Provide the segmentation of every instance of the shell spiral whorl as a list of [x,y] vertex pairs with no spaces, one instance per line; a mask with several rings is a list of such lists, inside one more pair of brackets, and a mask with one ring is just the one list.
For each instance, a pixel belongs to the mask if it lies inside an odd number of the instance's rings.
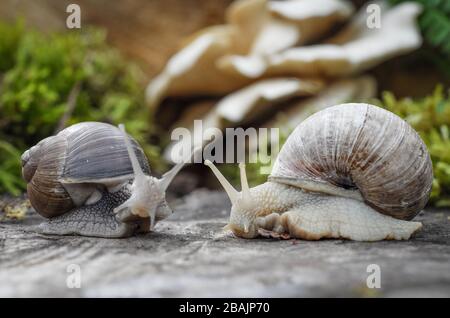
[[[61,131],[57,135],[46,138],[22,154],[22,174],[27,183],[27,192],[32,205],[38,213],[45,217],[49,218],[61,215],[78,206],[74,199],[69,193],[67,187],[77,187],[79,193],[87,198],[94,188],[103,188],[123,183],[134,178],[133,170],[122,134],[117,127],[105,123],[95,122],[83,122],[71,126]],[[151,173],[148,161],[143,150],[135,140],[130,137],[131,142],[141,167],[145,174]]]
[[64,168],[64,164],[66,155],[67,144],[65,140],[60,134],[43,140],[22,155],[22,164],[24,164],[22,171],[24,178],[27,182],[27,192],[31,203],[37,212],[46,217],[52,217],[60,215],[66,212],[74,207],[72,200],[65,189],[59,181],[61,175]]
[[378,211],[398,219],[410,220],[424,207],[428,200],[431,189],[433,177],[431,160],[425,145],[415,130],[406,122],[396,115],[379,107],[368,104],[343,104],[328,108],[311,116],[295,129],[281,149],[269,180],[288,184],[308,189],[308,184],[314,184],[325,189],[350,189],[358,190],[366,203]]

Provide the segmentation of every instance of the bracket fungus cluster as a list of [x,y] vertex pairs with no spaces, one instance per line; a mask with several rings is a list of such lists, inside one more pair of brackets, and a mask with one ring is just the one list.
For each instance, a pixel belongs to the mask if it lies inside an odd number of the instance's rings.
[[[220,128],[246,126],[273,127],[279,125],[274,115],[281,112],[290,126],[294,126],[311,113],[328,106],[349,101],[363,101],[375,96],[377,84],[375,79],[364,72],[394,57],[409,53],[422,45],[422,39],[415,20],[422,10],[419,4],[407,2],[391,7],[384,2],[375,2],[380,14],[380,25],[371,26],[368,22],[369,12],[366,5],[357,10],[349,0],[295,0],[279,1],[257,0],[238,0],[231,4],[225,15],[225,24],[206,28],[191,36],[179,52],[171,57],[159,75],[154,78],[147,87],[147,102],[153,111],[160,112],[174,106],[163,101],[170,96],[172,100],[183,99],[181,115],[169,125],[193,128],[193,119],[202,119],[204,126]],[[170,160],[170,152],[181,145],[173,143],[166,150],[166,158]]]

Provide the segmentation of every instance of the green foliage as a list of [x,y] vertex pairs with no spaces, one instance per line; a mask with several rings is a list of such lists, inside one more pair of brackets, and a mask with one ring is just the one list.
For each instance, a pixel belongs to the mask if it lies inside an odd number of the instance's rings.
[[0,58],[0,72],[3,72],[10,68],[14,65],[16,56],[16,51],[23,33],[23,25],[21,21],[17,21],[15,25],[10,25],[4,24],[0,22]]
[[21,170],[20,158],[21,152],[11,144],[5,141],[0,141],[0,186],[3,190],[8,192],[13,195],[19,195],[24,185],[21,179],[17,175]]
[[433,170],[434,176],[431,200],[436,206],[450,206],[450,99],[449,92],[444,92],[443,86],[438,86],[435,90],[433,94],[422,99],[414,100],[408,98],[396,99],[392,93],[388,92],[383,93],[381,101],[376,101],[377,104],[398,115],[406,120],[420,135],[428,147],[433,164]]
[[[440,70],[450,76],[450,0],[412,0],[419,3],[423,6],[423,11],[419,18],[419,26],[422,32],[424,38],[430,47],[434,48],[434,50],[430,52],[429,57],[436,63]],[[390,0],[393,5],[410,0]]]
[[148,139],[153,132],[151,117],[145,105],[142,83],[143,77],[137,67],[127,62],[117,51],[106,44],[104,31],[96,29],[87,29],[80,32],[74,31],[47,36],[33,31],[25,31],[21,23],[13,25],[0,24],[0,141],[0,192],[18,193],[25,186],[20,176],[20,153],[45,137],[53,135],[60,125],[65,126],[82,121],[101,121],[116,124],[124,122],[128,132],[138,140],[148,155],[153,167],[161,163],[156,155],[160,152],[154,147],[149,145]]

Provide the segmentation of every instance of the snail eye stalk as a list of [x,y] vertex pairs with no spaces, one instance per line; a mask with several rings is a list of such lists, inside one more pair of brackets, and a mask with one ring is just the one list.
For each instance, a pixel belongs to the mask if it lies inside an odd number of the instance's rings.
[[251,198],[247,176],[245,167],[246,167],[245,163],[240,163],[239,165],[240,173],[241,185],[242,189],[242,193],[241,197],[244,203],[249,203],[251,202],[250,198]]
[[119,124],[119,128],[122,133],[124,140],[132,166],[134,174],[135,180],[137,183],[141,182],[145,180],[145,175],[134,152],[130,142],[129,137],[125,130],[125,126],[123,124]]
[[152,189],[148,181],[149,177],[144,174],[134,151],[131,145],[130,139],[123,124],[119,124],[119,128],[122,133],[133,169],[134,175],[133,188],[133,192],[130,198],[120,206],[129,206],[133,214],[143,217],[147,215],[150,219],[150,229],[154,228],[155,220],[155,214],[156,212],[154,208],[148,208],[153,206],[153,199],[151,193]]
[[212,162],[208,160],[205,160],[204,164],[210,168],[226,192],[229,197],[232,204],[236,204],[239,198],[239,194],[238,191],[233,188],[233,187]]

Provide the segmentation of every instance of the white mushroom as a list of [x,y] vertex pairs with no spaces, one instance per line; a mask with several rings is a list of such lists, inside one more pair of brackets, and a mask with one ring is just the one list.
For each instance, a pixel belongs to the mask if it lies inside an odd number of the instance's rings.
[[216,107],[218,115],[227,120],[234,123],[242,123],[250,115],[253,110],[257,110],[258,113],[262,113],[265,108],[274,106],[275,104],[296,96],[307,95],[312,95],[319,91],[322,87],[322,82],[309,80],[301,80],[294,78],[277,78],[275,79],[268,79],[255,83],[227,96],[220,101]]
[[[260,125],[266,128],[278,128],[287,135],[298,125],[309,116],[332,105],[341,104],[349,101],[362,102],[366,102],[371,98],[375,97],[377,88],[376,80],[371,76],[366,75],[355,78],[349,78],[335,81],[321,91],[316,95],[293,103],[286,109],[270,120]],[[254,139],[249,141],[249,152],[250,156],[257,156],[259,143]]]
[[[203,132],[210,128],[215,128],[222,130],[225,126],[225,120],[229,122],[226,126],[234,127],[245,122],[254,117],[255,113],[261,114],[268,110],[268,108],[288,99],[297,96],[309,96],[317,93],[323,86],[322,82],[317,80],[302,80],[294,78],[279,78],[265,80],[252,84],[225,97],[216,104],[209,112],[198,118],[189,117],[193,122],[193,119],[201,119]],[[203,140],[202,135],[194,135],[202,132],[196,130],[192,123],[188,128],[194,137],[193,145],[191,145],[192,141],[183,139],[169,145],[164,152],[164,156],[168,161],[173,162],[174,158],[178,158],[178,154],[185,153],[189,154],[191,148],[203,147],[208,141],[207,139]],[[185,123],[185,119],[178,122]]]
[[283,127],[291,130],[312,114],[330,106],[345,103],[350,101],[359,102],[365,102],[376,96],[377,87],[376,80],[371,76],[365,75],[355,78],[348,78],[335,81],[316,95],[292,104],[288,109],[275,118],[263,125],[265,127],[278,127],[282,121]]
[[353,5],[349,2],[345,0],[316,0],[312,1],[308,0],[289,0],[285,1],[269,1],[269,7],[270,11],[277,14],[281,17],[294,21],[303,21],[325,17],[331,17],[339,19],[347,18],[353,13],[354,9]]
[[313,75],[341,76],[359,73],[377,65],[391,58],[411,51],[420,47],[422,40],[416,24],[416,19],[421,10],[420,4],[412,3],[404,3],[388,9],[380,2],[382,28],[369,28],[366,23],[367,16],[366,8],[363,8],[348,27],[324,44],[292,48],[266,57],[254,56],[249,57],[235,56],[221,58],[220,66],[232,74],[238,74],[253,78],[289,73],[300,76]]
[[301,45],[316,39],[332,28],[336,23],[344,21],[350,17],[354,10],[352,4],[344,0],[317,0],[313,1],[303,0],[291,0],[282,2],[262,0],[247,0],[234,2],[228,11],[227,17],[230,24],[238,28],[237,46],[243,48],[240,54],[251,55],[266,55],[281,51],[295,45]]
[[237,88],[250,81],[239,75],[227,74],[216,68],[215,63],[216,59],[224,54],[232,52],[233,40],[232,41],[233,27],[223,25],[209,28],[193,36],[192,38],[182,50],[177,53],[170,59],[162,72],[154,78],[148,86],[146,91],[147,101],[150,108],[155,108],[165,96],[187,95],[192,93],[199,94],[220,94]]
[[[226,12],[228,24],[207,28],[193,35],[186,45],[170,59],[161,73],[154,78],[148,86],[146,94],[150,108],[156,108],[165,96],[174,96],[224,94],[245,86],[255,80],[240,73],[224,71],[220,66],[221,58],[238,54],[245,56],[263,56],[281,51],[292,46],[309,42],[320,37],[334,25],[347,19],[353,13],[353,8],[346,0],[322,0],[318,1],[292,0],[282,4],[265,0],[243,0],[233,3]],[[297,12],[288,14],[288,10]]]

